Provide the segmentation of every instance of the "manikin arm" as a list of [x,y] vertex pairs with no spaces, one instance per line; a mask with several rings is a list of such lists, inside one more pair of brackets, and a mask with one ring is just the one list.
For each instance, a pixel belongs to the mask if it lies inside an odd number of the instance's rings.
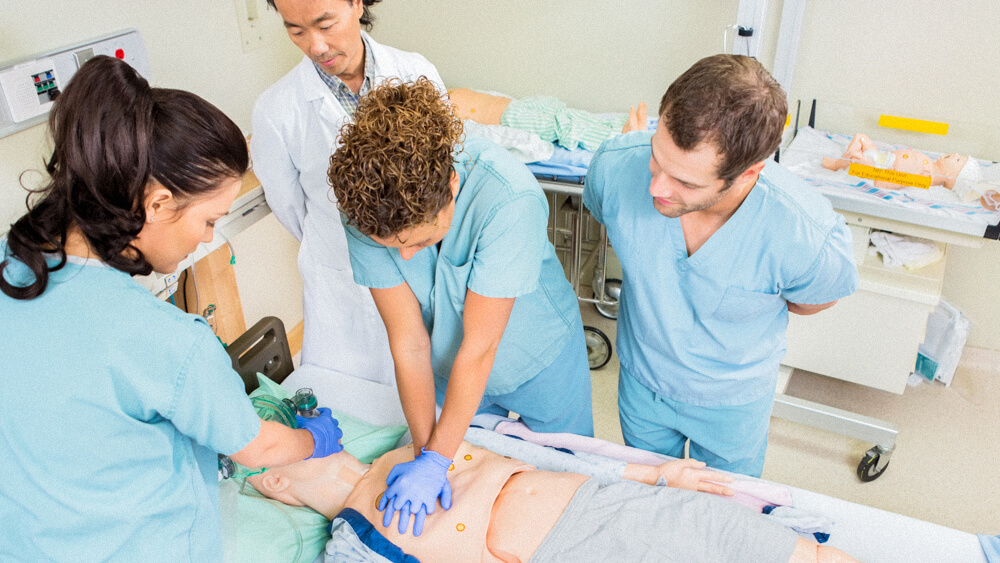
[[732,476],[705,468],[705,462],[692,459],[678,459],[665,462],[659,466],[631,463],[627,464],[623,474],[624,478],[655,486],[661,477],[666,480],[667,486],[727,496],[735,495],[733,490],[719,483],[730,483],[734,481]]

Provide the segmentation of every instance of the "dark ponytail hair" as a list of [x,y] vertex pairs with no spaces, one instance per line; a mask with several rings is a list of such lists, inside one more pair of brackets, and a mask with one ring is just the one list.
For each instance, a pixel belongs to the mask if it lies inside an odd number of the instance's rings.
[[[66,263],[65,243],[69,229],[77,227],[102,262],[132,275],[147,275],[153,268],[132,244],[146,221],[144,199],[148,183],[154,179],[171,191],[181,206],[216,190],[227,179],[240,177],[249,167],[247,145],[239,128],[222,112],[198,96],[179,90],[153,88],[129,65],[112,57],[95,56],[79,69],[54,104],[48,121],[55,148],[45,167],[51,179],[45,187],[28,195],[28,212],[13,224],[7,236],[7,255],[0,264],[0,290],[17,300],[39,297],[47,287],[49,272],[61,269]],[[8,283],[3,274],[12,255],[32,271],[35,280],[24,286]],[[45,254],[56,253],[59,261],[49,266]],[[32,195],[42,196],[32,205]]]

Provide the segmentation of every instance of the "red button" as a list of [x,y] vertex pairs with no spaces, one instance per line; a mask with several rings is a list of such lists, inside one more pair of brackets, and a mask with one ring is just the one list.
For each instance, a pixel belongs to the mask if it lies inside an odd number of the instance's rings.
[[124,50],[119,48],[115,52],[115,57],[119,59],[124,59],[125,53],[124,55]]

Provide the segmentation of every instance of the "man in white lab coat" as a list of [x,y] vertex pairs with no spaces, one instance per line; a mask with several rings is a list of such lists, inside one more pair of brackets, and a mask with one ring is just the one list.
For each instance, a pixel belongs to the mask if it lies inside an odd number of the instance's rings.
[[253,111],[251,147],[254,170],[263,186],[267,201],[279,222],[301,242],[298,263],[303,282],[304,330],[301,363],[316,365],[393,386],[394,374],[386,333],[369,291],[354,282],[343,226],[326,178],[330,156],[339,145],[340,126],[351,119],[360,97],[382,82],[394,78],[410,81],[426,75],[444,95],[445,89],[436,68],[422,56],[378,44],[361,29],[372,27],[369,7],[380,0],[267,0],[269,5],[277,10],[292,41],[306,54],[302,61],[258,98]]

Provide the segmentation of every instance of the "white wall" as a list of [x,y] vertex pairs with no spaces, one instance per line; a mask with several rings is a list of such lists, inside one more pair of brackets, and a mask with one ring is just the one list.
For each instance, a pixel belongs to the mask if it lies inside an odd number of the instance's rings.
[[655,110],[663,94],[674,78],[698,59],[722,51],[722,29],[735,20],[739,0],[719,0],[696,2],[689,0],[633,0],[613,3],[606,0],[473,0],[458,2],[446,0],[390,1],[376,7],[377,20],[372,34],[379,40],[399,48],[421,52],[437,66],[447,87],[463,87],[500,91],[516,97],[543,94],[556,96],[571,106],[592,111],[619,111],[644,100]]
[[[261,10],[266,23],[263,45],[248,54],[242,50],[234,0],[177,0],[173,1],[135,0],[41,0],[17,2],[3,0],[0,24],[0,58],[7,62],[128,28],[137,28],[143,36],[150,59],[154,85],[194,91],[223,110],[249,134],[251,107],[258,94],[300,60],[301,53],[291,44],[275,12]],[[266,314],[280,317],[288,330],[301,321],[301,287],[296,264],[297,243],[270,215],[233,241],[238,258],[236,272],[248,326]],[[42,125],[0,139],[0,233],[7,230],[10,223],[24,213],[24,192],[17,177],[26,169],[42,170],[48,142]]]
[[[1000,53],[995,0],[965,0],[961,2],[941,2],[934,0],[890,0],[845,3],[835,0],[808,0],[791,97],[820,100],[817,126],[846,134],[864,132],[880,140],[902,143],[928,151],[961,152],[989,160],[1000,160],[1000,108],[994,100],[1000,88]],[[968,345],[1000,350],[1000,243],[988,240],[980,250],[950,246],[942,297],[961,310],[974,322]],[[948,136],[905,133],[877,127],[875,123],[879,113],[947,122],[950,126]],[[831,107],[831,117],[824,114],[823,107]]]

